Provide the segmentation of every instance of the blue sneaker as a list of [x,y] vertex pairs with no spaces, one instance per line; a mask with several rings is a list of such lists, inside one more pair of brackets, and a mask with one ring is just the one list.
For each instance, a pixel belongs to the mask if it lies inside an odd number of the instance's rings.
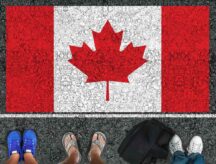
[[36,151],[37,141],[36,132],[35,134],[34,130],[28,129],[30,130],[25,130],[23,136],[23,145],[22,150],[23,154],[26,153],[32,153],[33,156],[35,156]]
[[20,132],[15,130],[13,131],[12,131],[8,134],[7,138],[8,154],[9,158],[12,154],[19,154],[21,158],[21,141],[22,141]]

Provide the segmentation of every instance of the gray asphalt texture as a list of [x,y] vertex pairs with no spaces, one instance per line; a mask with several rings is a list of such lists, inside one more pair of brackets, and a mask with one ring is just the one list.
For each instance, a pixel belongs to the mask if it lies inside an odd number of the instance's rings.
[[[107,135],[108,143],[105,149],[103,156],[104,161],[108,164],[122,164],[126,163],[118,156],[117,149],[124,138],[127,131],[131,129],[136,124],[146,119],[144,118],[113,118],[111,119],[97,118],[22,118],[0,118],[0,164],[2,164],[7,157],[6,138],[9,131],[15,129],[22,131],[27,128],[32,128],[36,130],[38,136],[37,159],[40,164],[55,164],[63,160],[66,156],[60,140],[65,132],[71,131],[77,134],[83,158],[82,161],[83,164],[88,163],[86,157],[90,144],[90,138],[95,131],[102,131]],[[8,5],[209,5],[210,7],[210,89],[210,109],[212,113],[216,112],[216,0],[132,0],[91,0],[93,1],[85,0],[55,0],[50,1],[44,0],[15,0],[11,1],[5,0],[1,0],[0,3],[0,113],[5,113],[6,85],[6,56],[5,13],[5,6]],[[204,144],[204,151],[203,153],[206,159],[206,164],[216,164],[216,119],[212,118],[160,118],[159,120],[175,130],[177,134],[179,134],[183,141],[184,146],[186,147],[193,135],[199,135],[203,138]],[[156,164],[166,164],[170,161],[168,156],[168,160],[158,160]]]
[[[127,164],[118,156],[117,150],[120,144],[124,138],[128,130],[138,123],[146,119],[140,118],[112,118],[108,119],[100,118],[33,118],[19,118],[13,119],[6,118],[4,119],[0,119],[0,155],[1,153],[0,164],[7,158],[6,137],[9,131],[15,129],[22,131],[27,128],[32,128],[36,131],[38,136],[37,159],[40,164],[55,164],[63,160],[66,156],[64,149],[61,142],[62,137],[66,132],[71,131],[77,135],[82,155],[82,162],[80,162],[84,164],[89,162],[86,157],[89,149],[91,136],[96,131],[101,131],[105,133],[107,137],[108,142],[102,157],[107,164]],[[191,138],[195,135],[199,135],[203,138],[204,144],[204,149],[203,153],[206,159],[207,164],[216,164],[216,119],[206,118],[162,118],[158,120],[162,122],[166,125],[174,129],[176,132],[182,139],[184,147],[187,146]],[[156,164],[166,164],[170,162],[170,157],[168,157],[167,160],[158,160]]]

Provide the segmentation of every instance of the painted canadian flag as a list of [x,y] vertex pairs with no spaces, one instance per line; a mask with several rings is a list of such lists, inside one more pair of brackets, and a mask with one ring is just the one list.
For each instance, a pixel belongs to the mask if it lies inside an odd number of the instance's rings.
[[6,87],[7,92],[6,99],[6,112],[60,112],[83,113],[132,113],[155,112],[209,112],[209,6],[203,6],[87,6],[56,6],[7,6],[6,11]]

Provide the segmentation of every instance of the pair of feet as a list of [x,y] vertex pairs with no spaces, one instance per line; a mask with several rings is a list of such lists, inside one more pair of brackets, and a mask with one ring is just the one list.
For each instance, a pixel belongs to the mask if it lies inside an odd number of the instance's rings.
[[[72,132],[68,132],[63,136],[62,143],[69,157],[72,156],[74,156],[73,157],[77,163],[80,163],[81,159],[81,155],[78,147],[77,140],[75,136]],[[106,144],[106,136],[101,132],[95,132],[92,138],[90,152],[89,150],[88,157],[89,161],[91,161],[93,157],[100,157],[101,154]]]
[[[191,140],[188,147],[187,148],[188,155],[192,155],[191,154],[197,153],[201,154],[203,150],[203,142],[201,138],[202,137],[196,136],[194,136]],[[174,135],[174,136],[171,140],[169,144],[169,148],[171,152],[171,154],[173,154],[178,151],[184,152],[184,151],[181,139],[180,138],[178,135]]]
[[10,132],[7,137],[8,152],[8,156],[11,157],[13,155],[19,156],[20,161],[21,160],[24,158],[24,154],[28,154],[31,153],[34,157],[35,155],[37,143],[37,139],[36,134],[33,130],[29,129],[24,131],[23,135],[22,137],[20,132],[15,130]]

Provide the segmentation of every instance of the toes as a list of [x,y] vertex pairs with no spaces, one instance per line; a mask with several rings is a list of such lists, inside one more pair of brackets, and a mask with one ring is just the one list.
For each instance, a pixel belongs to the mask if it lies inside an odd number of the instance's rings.
[[76,139],[75,135],[71,134],[70,136],[72,140],[76,140]]
[[64,141],[65,143],[69,142],[71,138],[69,134],[68,136],[65,137]]
[[96,141],[98,139],[98,135],[96,134],[94,134],[92,138],[92,141]]
[[65,146],[66,145],[72,140],[76,140],[76,137],[72,134],[69,134],[66,136],[65,137],[63,142]]
[[101,144],[105,145],[105,141],[106,142],[103,136],[99,135],[99,140]]
[[103,138],[100,134],[98,137],[98,140],[101,142],[103,142]]

